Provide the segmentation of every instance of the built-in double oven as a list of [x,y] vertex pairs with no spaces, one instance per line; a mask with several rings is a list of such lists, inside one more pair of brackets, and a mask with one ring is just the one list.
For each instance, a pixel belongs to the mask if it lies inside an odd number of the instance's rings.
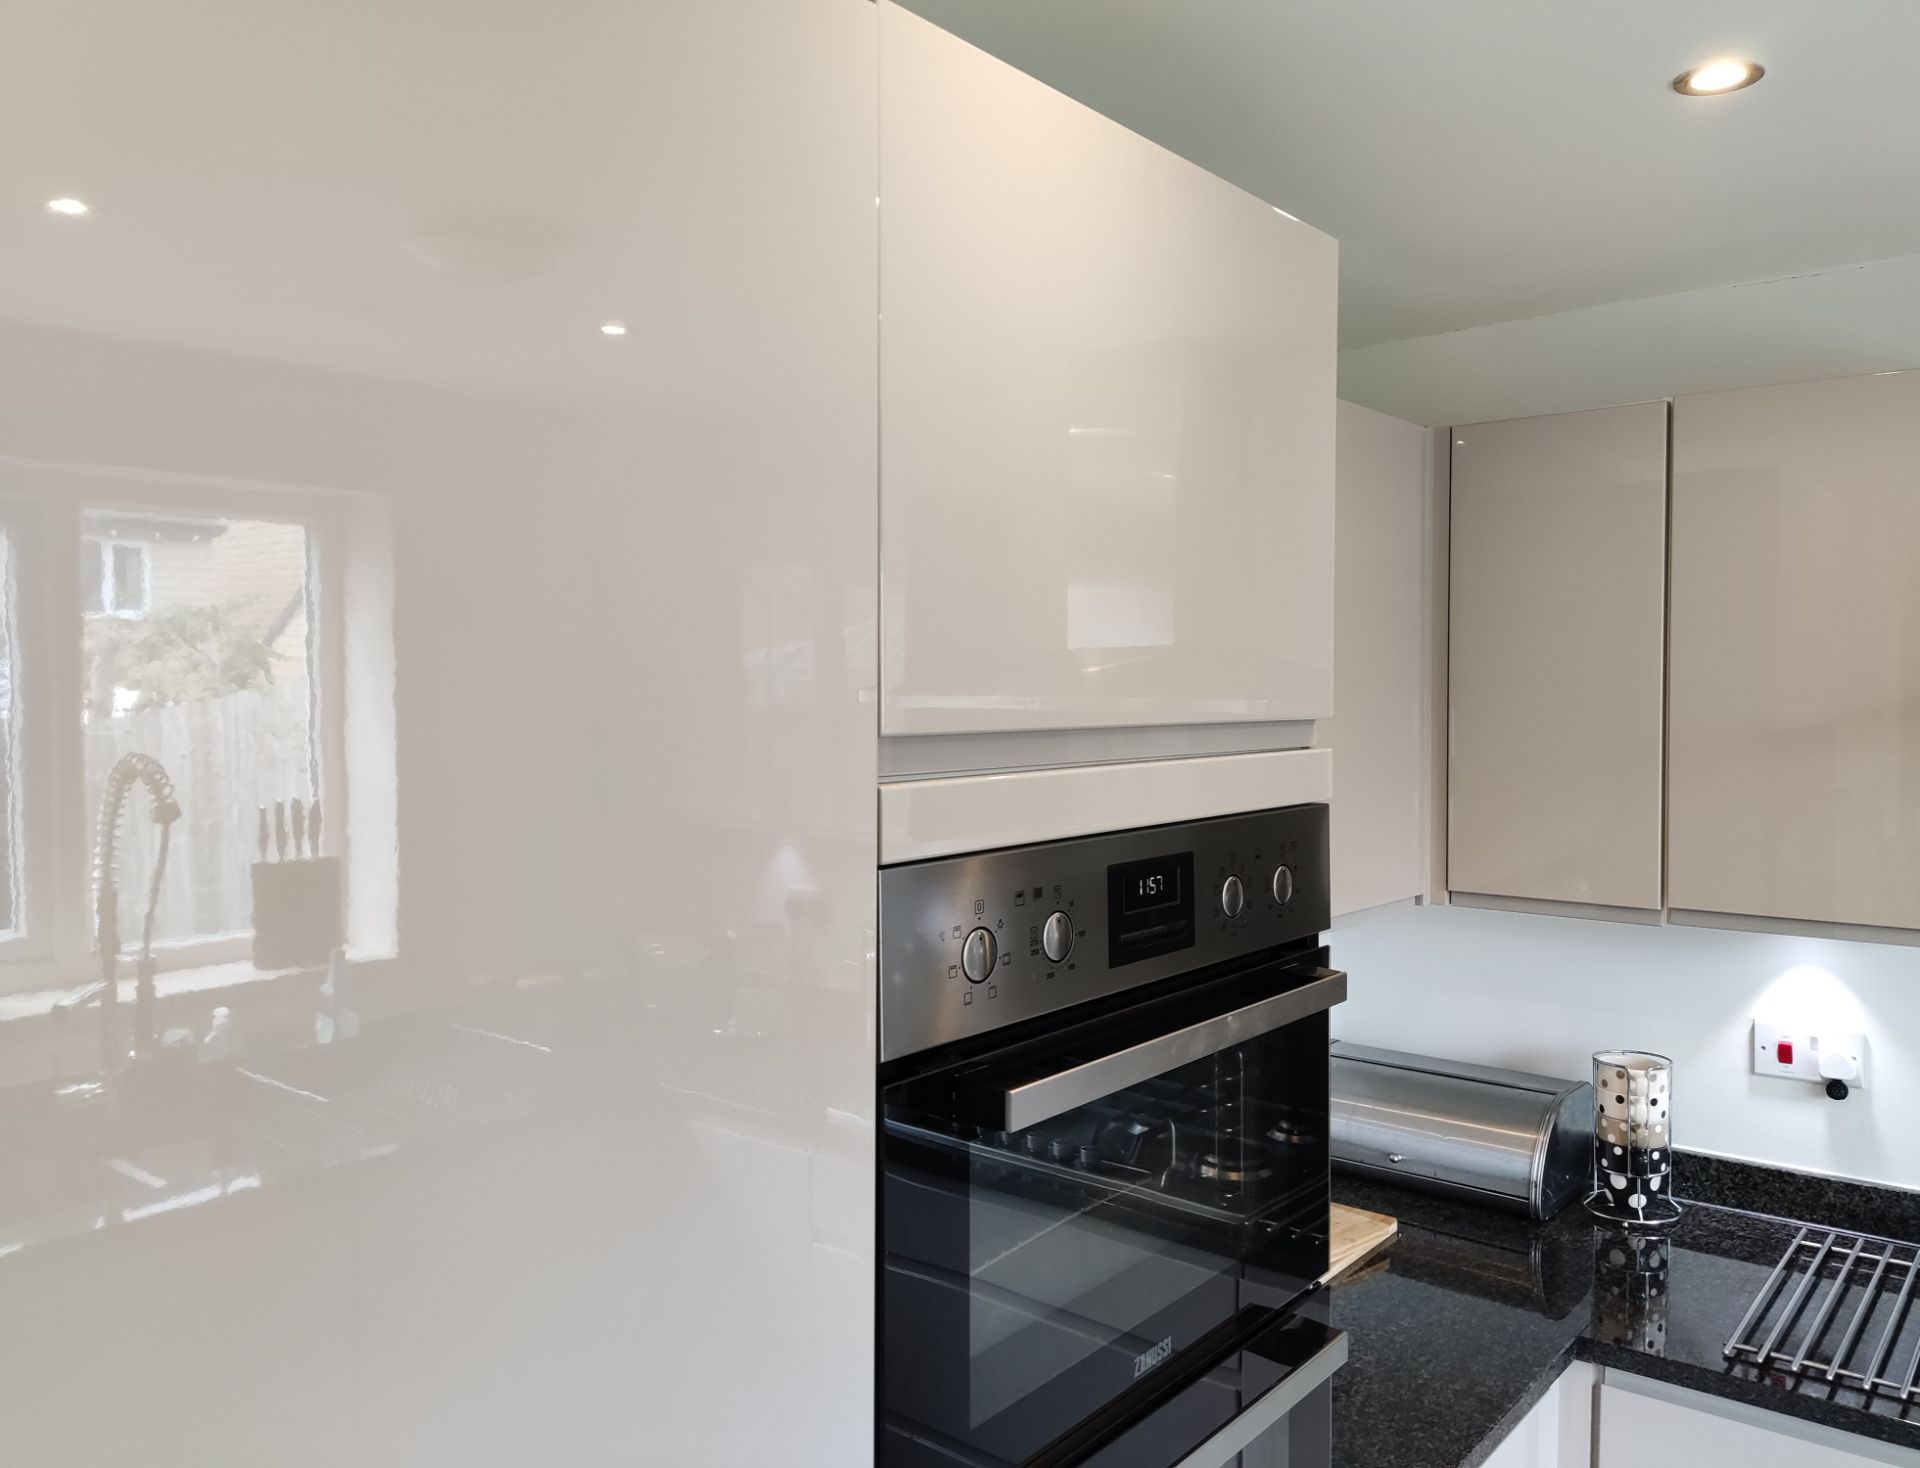
[[1328,1010],[1345,996],[1345,977],[1327,968],[1327,808],[1308,805],[895,866],[881,871],[881,1117],[878,1458],[881,1468],[1328,1468],[1330,1376],[1345,1358],[1345,1340],[1329,1327],[1319,1278],[1328,1266]]

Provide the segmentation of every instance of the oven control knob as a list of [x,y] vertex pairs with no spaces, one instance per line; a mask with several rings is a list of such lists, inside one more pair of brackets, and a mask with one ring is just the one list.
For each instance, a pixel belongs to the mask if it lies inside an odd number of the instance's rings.
[[1059,963],[1065,960],[1071,952],[1073,944],[1073,934],[1070,919],[1064,911],[1055,911],[1046,920],[1042,929],[1042,949],[1049,962]]
[[985,982],[992,974],[997,960],[997,945],[993,934],[983,926],[970,931],[965,938],[962,951],[962,969],[967,979],[973,983]]
[[1220,902],[1222,910],[1229,919],[1239,917],[1245,906],[1245,893],[1244,884],[1238,875],[1230,875],[1225,880],[1220,891]]
[[1296,887],[1294,873],[1289,866],[1282,864],[1276,868],[1272,878],[1271,889],[1273,899],[1278,905],[1285,906],[1294,898]]

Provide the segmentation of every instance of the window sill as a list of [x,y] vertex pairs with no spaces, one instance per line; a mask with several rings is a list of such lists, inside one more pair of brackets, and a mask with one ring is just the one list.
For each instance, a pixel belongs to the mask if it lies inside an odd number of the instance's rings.
[[[318,969],[291,968],[264,970],[255,968],[250,961],[240,960],[175,969],[159,973],[155,980],[156,997],[163,1001],[176,996],[236,990]],[[0,995],[0,1024],[46,1017],[54,1012],[58,1005],[88,987],[90,981],[63,986],[53,986]],[[122,977],[118,986],[119,1003],[131,1006],[136,1000],[136,980]]]

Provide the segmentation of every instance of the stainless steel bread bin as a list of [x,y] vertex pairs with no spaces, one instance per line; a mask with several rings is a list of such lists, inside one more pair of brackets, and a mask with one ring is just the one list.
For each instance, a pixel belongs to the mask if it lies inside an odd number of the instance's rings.
[[1545,1218],[1590,1188],[1594,1101],[1590,1084],[1335,1041],[1331,1061],[1331,1147],[1335,1168]]

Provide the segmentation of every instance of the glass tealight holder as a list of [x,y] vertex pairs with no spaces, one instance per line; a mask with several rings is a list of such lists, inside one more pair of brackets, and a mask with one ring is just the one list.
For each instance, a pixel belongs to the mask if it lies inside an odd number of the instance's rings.
[[1635,1051],[1602,1051],[1592,1057],[1595,1109],[1593,1190],[1585,1204],[1593,1215],[1629,1229],[1658,1229],[1670,1226],[1680,1218],[1682,1210],[1672,1194],[1672,1061],[1665,1056]]

